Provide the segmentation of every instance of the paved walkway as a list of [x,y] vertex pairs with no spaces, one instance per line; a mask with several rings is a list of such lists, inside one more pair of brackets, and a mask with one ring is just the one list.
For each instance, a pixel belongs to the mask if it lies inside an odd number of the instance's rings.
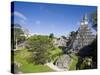
[[58,72],[63,71],[67,71],[67,69],[61,69],[59,68],[51,62],[46,64],[46,65],[52,69]]

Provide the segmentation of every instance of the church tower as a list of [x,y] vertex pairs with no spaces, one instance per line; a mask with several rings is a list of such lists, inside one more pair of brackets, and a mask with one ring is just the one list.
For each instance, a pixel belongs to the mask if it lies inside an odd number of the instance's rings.
[[73,51],[77,52],[82,48],[85,46],[89,45],[95,38],[95,34],[94,36],[93,33],[92,33],[90,28],[88,26],[89,22],[88,21],[88,16],[85,14],[83,17],[82,21],[80,22],[80,26],[78,30],[77,29],[77,33],[72,45],[72,47]]

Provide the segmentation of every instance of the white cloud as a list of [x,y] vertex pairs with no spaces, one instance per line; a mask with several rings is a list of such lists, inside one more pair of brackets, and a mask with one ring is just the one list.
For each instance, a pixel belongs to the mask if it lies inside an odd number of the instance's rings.
[[27,20],[26,16],[25,16],[21,13],[17,11],[14,11],[13,15],[16,16],[17,16],[24,20]]

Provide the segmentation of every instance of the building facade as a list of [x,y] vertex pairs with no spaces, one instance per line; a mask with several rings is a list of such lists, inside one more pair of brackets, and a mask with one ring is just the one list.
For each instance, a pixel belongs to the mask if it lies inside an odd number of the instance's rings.
[[72,44],[72,47],[73,51],[77,52],[82,48],[85,46],[86,46],[92,43],[96,36],[94,35],[93,34],[91,30],[88,25],[89,25],[88,19],[87,15],[85,15],[82,20],[80,24],[80,26],[78,30],[77,29],[77,33],[75,39]]

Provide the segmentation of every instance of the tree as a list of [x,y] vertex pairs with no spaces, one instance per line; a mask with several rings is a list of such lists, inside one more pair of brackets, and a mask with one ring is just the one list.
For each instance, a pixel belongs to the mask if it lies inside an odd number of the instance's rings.
[[75,33],[75,31],[71,31],[69,37],[69,42],[68,40],[67,44],[70,48],[77,34],[77,30]]
[[97,10],[91,14],[90,17],[90,22],[92,23],[92,27],[97,31]]
[[26,35],[26,38],[30,37],[29,36],[29,30],[24,28],[23,30]]
[[[97,34],[96,35],[96,39],[94,39],[93,43],[91,45],[92,49],[93,47],[92,56],[92,60],[93,60],[92,64],[93,68],[97,68]],[[97,22],[97,10],[93,12],[91,16],[91,19],[90,19],[92,23],[92,27],[94,28],[94,31],[95,29],[97,33],[97,25],[98,25]]]
[[66,38],[63,34],[61,37],[66,40]]
[[17,38],[17,43],[19,43],[23,41],[24,39],[25,41],[25,38],[23,30],[20,28],[14,28],[14,36],[16,40]]
[[27,43],[27,48],[33,53],[32,57],[33,59],[33,63],[38,64],[43,64],[47,62],[49,58],[50,54],[50,50],[52,50],[52,45],[53,47],[51,40],[48,36],[37,35],[33,35],[35,36],[30,36],[32,37],[28,38]]
[[25,40],[24,31],[23,31],[21,26],[18,24],[13,24],[11,25],[12,31],[11,29],[12,34],[11,34],[13,38],[11,39],[12,43],[12,46],[15,46],[11,48],[13,49],[17,48],[17,45],[21,43]]
[[53,39],[54,38],[54,34],[52,33],[50,33],[49,38]]

